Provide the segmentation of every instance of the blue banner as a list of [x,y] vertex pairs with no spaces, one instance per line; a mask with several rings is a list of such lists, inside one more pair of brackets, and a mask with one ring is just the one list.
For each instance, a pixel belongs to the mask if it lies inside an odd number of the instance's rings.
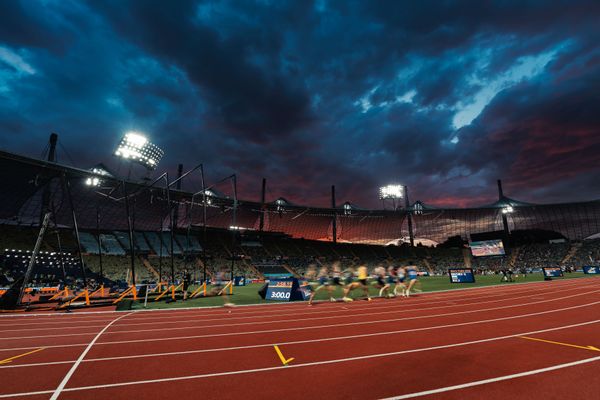
[[464,268],[460,269],[448,269],[451,283],[474,283],[475,279],[473,271],[471,268]]
[[545,277],[562,277],[563,275],[562,269],[559,267],[543,267],[542,269]]
[[234,286],[244,286],[246,285],[246,281],[245,277],[241,276],[238,276],[234,277]]
[[600,267],[598,266],[583,266],[583,270],[585,274],[600,274]]

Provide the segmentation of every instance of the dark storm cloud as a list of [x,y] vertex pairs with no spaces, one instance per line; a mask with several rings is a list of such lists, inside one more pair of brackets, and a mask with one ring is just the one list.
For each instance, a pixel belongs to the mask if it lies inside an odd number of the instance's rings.
[[203,161],[211,181],[238,172],[242,197],[258,199],[261,177],[268,177],[270,200],[281,195],[296,203],[327,205],[330,185],[336,184],[339,200],[376,208],[376,187],[393,181],[409,184],[411,200],[421,199],[431,204],[464,206],[495,201],[495,179],[503,178],[508,195],[535,202],[579,200],[600,197],[595,177],[600,173],[598,107],[600,51],[599,3],[590,1],[567,2],[313,1],[86,1],[2,2],[0,26],[0,147],[38,157],[49,131],[58,131],[67,153],[61,159],[84,167],[107,159],[118,171],[119,163],[109,155],[124,130],[146,131],[167,152],[161,167],[173,172],[180,161],[189,167]]
[[[210,97],[215,113],[221,117],[226,126],[231,128],[231,133],[243,136],[248,140],[258,140],[284,136],[294,129],[306,123],[310,118],[308,111],[308,97],[303,88],[302,79],[294,80],[280,73],[279,52],[282,32],[266,31],[252,27],[244,27],[233,37],[223,37],[216,28],[205,25],[199,18],[199,3],[195,1],[179,1],[175,7],[166,7],[164,1],[137,1],[126,3],[116,0],[103,10],[108,19],[120,33],[155,56],[180,66],[197,85]],[[254,65],[250,60],[255,53],[259,58],[266,54],[265,60],[258,60]]]

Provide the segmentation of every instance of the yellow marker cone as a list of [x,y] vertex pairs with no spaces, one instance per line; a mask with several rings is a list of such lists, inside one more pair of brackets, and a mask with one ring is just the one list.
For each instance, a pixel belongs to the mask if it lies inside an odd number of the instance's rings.
[[292,361],[295,359],[293,358],[285,359],[285,358],[277,345],[274,345],[274,347],[283,365],[286,366]]

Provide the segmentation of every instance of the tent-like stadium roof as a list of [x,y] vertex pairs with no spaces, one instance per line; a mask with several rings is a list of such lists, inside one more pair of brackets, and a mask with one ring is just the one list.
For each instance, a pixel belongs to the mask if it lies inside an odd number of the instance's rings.
[[[442,243],[447,237],[459,235],[466,239],[470,234],[502,230],[502,209],[509,204],[515,211],[506,215],[510,229],[542,229],[556,231],[570,239],[582,240],[600,232],[600,201],[553,204],[531,204],[504,197],[496,203],[475,208],[435,208],[417,200],[408,210],[371,210],[352,206],[350,212],[344,212],[344,204],[334,208],[309,207],[286,202],[282,205],[275,202],[263,204],[251,201],[239,200],[236,212],[235,226],[247,229],[259,229],[262,214],[264,231],[282,232],[292,236],[310,239],[333,239],[333,221],[335,217],[337,239],[341,241],[384,244],[409,235],[407,218],[410,212],[416,237]],[[177,216],[177,228],[201,226],[203,222],[203,206],[201,196],[175,189],[166,190],[164,182],[158,181],[152,185],[125,181],[96,174],[103,181],[100,187],[85,186],[85,180],[94,174],[87,170],[29,158],[0,151],[0,173],[3,189],[0,193],[0,221],[16,224],[37,224],[45,204],[55,215],[56,224],[71,227],[73,223],[68,193],[71,192],[77,222],[81,229],[127,230],[127,199],[135,230],[164,230],[169,228],[169,198]],[[207,226],[227,229],[233,225],[233,200],[215,191],[218,195],[206,206]]]

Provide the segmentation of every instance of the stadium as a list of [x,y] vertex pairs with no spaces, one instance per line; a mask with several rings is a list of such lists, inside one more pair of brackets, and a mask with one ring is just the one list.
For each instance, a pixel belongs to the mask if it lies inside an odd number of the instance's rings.
[[[378,358],[456,346],[438,343],[418,332],[487,323],[480,328],[490,336],[498,328],[503,335],[463,342],[474,343],[493,341],[528,341],[529,335],[591,325],[594,321],[579,322],[579,314],[598,303],[594,273],[600,272],[600,201],[563,204],[531,204],[505,197],[498,181],[499,201],[477,208],[435,209],[418,200],[410,205],[402,188],[392,209],[366,210],[347,203],[337,205],[332,187],[332,208],[316,208],[289,203],[284,197],[266,200],[263,181],[263,202],[244,201],[206,185],[197,193],[182,191],[181,183],[203,168],[198,166],[170,181],[167,174],[137,182],[118,178],[102,166],[82,170],[55,162],[57,135],[51,135],[46,161],[0,152],[0,177],[6,188],[0,202],[2,262],[3,359],[0,373],[8,377],[5,397],[45,398],[57,391],[44,390],[56,374],[86,359],[97,378],[61,389],[61,398],[80,398],[96,391],[117,396],[151,380],[139,372],[158,362],[156,370],[186,364],[177,377],[157,378],[155,382],[190,380],[190,390],[216,390],[207,396],[219,396],[218,385],[206,385],[203,380],[282,368],[279,379],[291,379],[284,370],[290,367],[317,366],[362,359],[374,368]],[[327,268],[337,263],[345,272],[365,265],[371,278],[369,300],[375,298],[375,305],[360,305],[363,294],[330,292],[331,303],[310,270]],[[415,265],[421,282],[409,298],[402,292],[382,292],[375,282],[380,270]],[[381,337],[414,332],[414,350],[393,350],[379,344]],[[361,340],[360,355],[348,359],[335,354],[346,340]],[[30,389],[23,391],[21,377],[33,371],[53,371]],[[408,311],[416,303],[434,311],[424,326]],[[307,302],[313,289],[317,291],[315,308],[308,310],[292,301]],[[351,334],[346,336],[314,333],[334,326]],[[92,356],[85,354],[102,333],[104,337]],[[279,365],[269,365],[263,354],[270,349]],[[553,314],[565,310],[560,327],[555,327]],[[292,304],[262,308],[257,304],[283,302]],[[205,362],[190,369],[188,365],[196,356]],[[120,349],[120,343],[132,344],[134,351]],[[594,331],[584,327],[581,340]],[[246,367],[237,364],[238,350]],[[509,330],[497,321],[511,321]],[[221,309],[231,301],[239,307]],[[452,331],[444,342],[455,340]],[[86,345],[84,353],[76,360],[77,353]],[[491,311],[488,318],[477,313]],[[225,392],[238,397],[234,389]],[[113,382],[115,368],[119,378]]]
[[600,9],[598,1],[544,2],[535,1],[247,0],[3,0],[0,4],[0,399],[35,400],[172,399],[307,400],[600,399],[600,101]]

